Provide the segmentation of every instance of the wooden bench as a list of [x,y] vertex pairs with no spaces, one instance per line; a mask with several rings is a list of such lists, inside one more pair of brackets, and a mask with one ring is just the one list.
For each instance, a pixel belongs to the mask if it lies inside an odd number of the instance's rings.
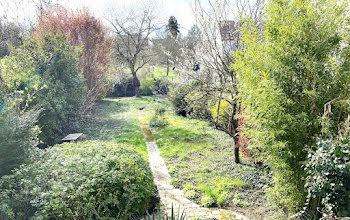
[[82,133],[73,133],[75,134],[70,134],[63,138],[62,141],[65,142],[73,142],[78,140],[76,139],[78,139],[84,134]]

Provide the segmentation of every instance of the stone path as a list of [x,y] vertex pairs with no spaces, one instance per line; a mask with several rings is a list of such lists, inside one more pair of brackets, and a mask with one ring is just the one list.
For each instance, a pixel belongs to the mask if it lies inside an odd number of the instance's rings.
[[154,178],[155,183],[158,189],[161,201],[161,210],[169,214],[170,214],[172,206],[174,207],[174,211],[178,212],[180,206],[180,214],[185,211],[186,219],[220,219],[224,220],[228,219],[237,220],[249,220],[245,216],[230,210],[219,209],[215,208],[204,208],[194,203],[185,197],[183,191],[175,188],[170,184],[171,178],[165,163],[156,144],[152,131],[145,119],[144,113],[140,110],[139,115],[142,130],[144,134],[148,151],[149,162]]

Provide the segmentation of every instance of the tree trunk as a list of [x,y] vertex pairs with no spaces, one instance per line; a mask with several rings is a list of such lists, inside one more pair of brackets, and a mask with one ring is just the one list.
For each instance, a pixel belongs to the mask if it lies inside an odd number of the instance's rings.
[[140,94],[139,87],[135,87],[135,95],[136,97],[140,97]]
[[234,117],[237,116],[237,104],[235,101],[232,106],[232,111],[231,115],[232,125],[233,127],[231,128],[233,133],[234,133],[234,142],[235,146],[234,147],[235,163],[240,163],[239,149],[240,145],[239,140],[239,129],[238,131],[239,123],[239,119]]
[[235,136],[234,138],[234,142],[235,146],[234,147],[235,163],[240,163],[239,151],[239,147],[238,138],[239,140],[238,136]]
[[133,77],[133,83],[135,94],[136,97],[140,97],[140,92],[139,88],[140,86],[140,82],[135,72],[132,73]]
[[166,74],[168,77],[169,73],[169,59],[167,56],[166,60],[166,64],[167,70]]

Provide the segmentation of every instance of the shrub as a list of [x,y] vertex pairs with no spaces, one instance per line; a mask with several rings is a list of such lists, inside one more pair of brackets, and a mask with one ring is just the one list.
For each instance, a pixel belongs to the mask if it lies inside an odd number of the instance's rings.
[[189,109],[188,113],[188,117],[193,118],[201,119],[209,121],[212,121],[212,115],[209,109],[210,108],[209,106],[210,98],[206,92],[198,88],[196,88],[192,85],[193,90],[188,93],[185,97],[185,100],[188,105],[187,109]]
[[39,135],[40,140],[44,146],[52,145],[58,143],[63,136],[77,128],[80,117],[81,107],[84,100],[85,89],[83,79],[79,68],[77,58],[80,52],[71,46],[64,36],[60,34],[55,35],[49,34],[40,39],[29,39],[25,40],[22,47],[11,51],[11,56],[2,59],[0,65],[1,73],[1,78],[5,83],[1,84],[0,90],[7,92],[0,98],[5,101],[9,106],[16,105],[23,113],[29,109],[35,109],[42,108],[38,122],[41,132]]
[[211,96],[208,95],[206,91],[202,90],[200,81],[191,81],[190,83],[182,84],[175,84],[170,91],[170,99],[175,109],[176,114],[186,117],[201,119],[211,121],[212,117],[209,106]]
[[112,40],[107,35],[107,29],[102,24],[102,22],[89,13],[89,11],[85,8],[81,10],[70,11],[62,7],[57,6],[51,8],[41,15],[38,25],[35,29],[34,36],[37,38],[42,39],[48,33],[54,34],[61,33],[64,35],[69,37],[70,44],[73,46],[82,46],[82,53],[79,55],[78,60],[79,67],[81,68],[85,79],[84,82],[87,88],[87,93],[85,94],[83,106],[82,110],[86,112],[91,111],[96,101],[100,99],[106,92],[105,83],[105,79],[108,72],[108,67],[110,63],[110,56],[112,49]]
[[147,162],[130,146],[120,145],[113,143],[94,141],[88,141],[77,143],[67,143],[55,146],[41,153],[31,164],[22,166],[9,176],[4,176],[0,181],[0,218],[5,219],[24,218],[34,217],[42,219],[96,219],[105,218],[128,219],[135,215],[140,215],[156,205],[158,200],[152,174]]
[[191,111],[189,104],[186,100],[185,97],[191,92],[192,88],[190,85],[182,85],[176,84],[175,86],[174,84],[170,92],[170,100],[175,109],[175,113],[182,116],[186,117]]
[[33,148],[37,146],[38,142],[37,136],[39,132],[39,128],[35,125],[40,111],[36,110],[29,111],[22,114],[20,114],[12,110],[13,111],[8,111],[2,115],[0,114],[0,177],[4,175],[10,174],[13,169],[17,167],[24,162],[29,156],[30,152]]
[[39,118],[39,125],[42,131],[39,135],[40,140],[43,142],[44,146],[52,145],[56,144],[68,133],[74,132],[79,126],[79,120],[81,116],[81,108],[84,102],[85,87],[82,75],[78,66],[78,54],[70,44],[65,40],[63,35],[58,34],[56,35],[46,35],[42,41],[37,40],[32,42],[32,45],[23,49],[30,50],[32,46],[36,46],[36,52],[42,56],[38,58],[34,66],[35,72],[41,79],[41,84],[45,84],[45,87],[36,93],[29,105],[32,108],[37,108],[39,105],[43,110]]
[[330,132],[336,133],[339,123],[347,114],[342,99],[348,97],[350,49],[348,42],[345,37],[350,35],[346,28],[348,16],[348,5],[333,1],[317,1],[305,0],[283,1],[270,1],[267,5],[267,15],[266,30],[262,33],[252,26],[247,24],[242,30],[242,50],[235,53],[235,59],[234,68],[238,75],[239,89],[243,109],[247,116],[246,123],[242,130],[260,152],[260,155],[271,169],[273,185],[268,191],[269,196],[274,201],[276,206],[283,207],[288,215],[296,213],[301,206],[305,203],[307,194],[304,188],[305,180],[307,174],[303,168],[303,164],[307,159],[307,146],[313,146],[322,131],[321,117],[323,117],[326,103],[332,103],[331,124]]
[[337,140],[319,140],[317,143],[316,150],[309,153],[308,160],[305,169],[308,175],[305,187],[308,191],[306,213],[309,217],[313,215],[313,219],[324,217],[324,218],[335,216],[342,217],[346,217],[350,216],[350,155],[350,139]]
[[169,124],[169,123],[164,117],[162,118],[159,117],[164,116],[164,114],[166,111],[167,110],[163,107],[157,106],[155,110],[155,112],[150,121],[150,126],[153,127],[163,127]]
[[215,204],[215,200],[212,196],[208,195],[206,195],[202,197],[201,201],[201,205],[204,207],[210,207],[214,205]]
[[131,77],[127,77],[120,79],[116,82],[115,83],[111,92],[109,95],[115,97],[131,97],[135,95],[135,92],[132,79]]
[[146,78],[143,80],[141,80],[140,91],[141,91],[141,95],[147,96],[152,95],[153,95],[153,92],[155,88],[155,83],[153,79],[154,78]]
[[159,94],[166,95],[168,94],[169,90],[170,83],[169,78],[170,77],[164,76],[158,76],[160,77],[155,77],[154,86],[154,91]]

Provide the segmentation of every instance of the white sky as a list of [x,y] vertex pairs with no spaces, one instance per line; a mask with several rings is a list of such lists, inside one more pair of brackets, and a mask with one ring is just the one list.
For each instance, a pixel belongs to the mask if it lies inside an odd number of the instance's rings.
[[[160,10],[159,14],[162,20],[166,25],[168,18],[173,14],[177,19],[180,26],[180,32],[184,35],[186,35],[191,26],[195,23],[195,21],[191,6],[191,2],[194,0],[151,0]],[[105,22],[104,18],[108,9],[112,7],[118,8],[117,5],[126,5],[132,3],[136,3],[141,0],[53,0],[53,2],[58,2],[58,4],[65,6],[63,7],[74,9],[82,7],[87,7],[95,16],[99,18],[104,22]],[[31,22],[35,22],[35,9],[33,3],[32,5],[33,0],[0,0],[0,18],[4,13],[4,8],[10,5],[13,10],[6,10],[6,14],[8,18],[12,19],[23,20],[24,18],[27,20],[31,20]]]

